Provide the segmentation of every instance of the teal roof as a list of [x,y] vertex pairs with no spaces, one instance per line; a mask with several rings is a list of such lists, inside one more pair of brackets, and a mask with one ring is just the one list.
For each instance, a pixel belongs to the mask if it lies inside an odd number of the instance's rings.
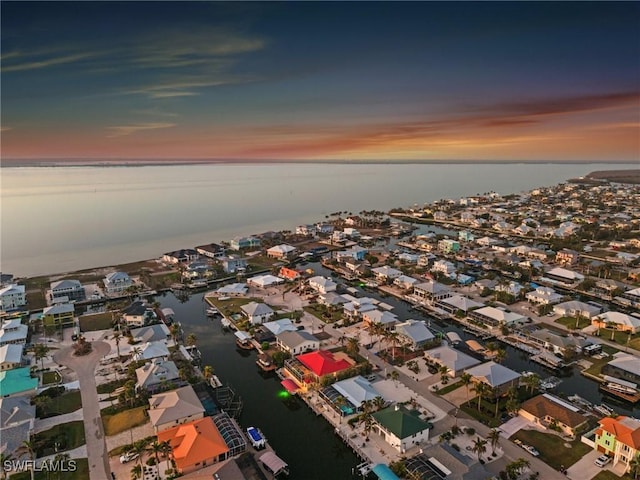
[[30,367],[24,367],[0,372],[0,397],[3,397],[36,389],[38,386],[38,379],[30,376]]
[[395,405],[379,411],[372,415],[376,422],[384,428],[392,433],[401,440],[423,431],[426,429],[431,428],[431,424],[423,420],[418,417],[418,412],[414,411],[411,412],[401,405]]
[[372,470],[378,478],[380,480],[399,480],[399,478],[387,465],[383,464],[376,464]]

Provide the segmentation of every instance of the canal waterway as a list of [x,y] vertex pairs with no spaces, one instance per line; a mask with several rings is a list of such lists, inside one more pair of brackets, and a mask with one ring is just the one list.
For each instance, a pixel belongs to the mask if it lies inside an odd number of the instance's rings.
[[202,293],[192,295],[186,302],[182,302],[171,293],[167,293],[156,298],[162,306],[172,308],[175,312],[177,321],[181,322],[186,335],[193,333],[197,336],[197,344],[202,354],[203,365],[211,365],[222,382],[231,386],[241,396],[244,407],[239,421],[244,428],[251,426],[260,428],[277,454],[290,465],[290,479],[304,480],[352,479],[351,471],[360,461],[335,433],[329,423],[322,417],[317,416],[298,398],[285,395],[279,379],[273,372],[263,373],[256,364],[256,352],[237,349],[234,334],[222,329],[219,319],[211,320],[206,317]]

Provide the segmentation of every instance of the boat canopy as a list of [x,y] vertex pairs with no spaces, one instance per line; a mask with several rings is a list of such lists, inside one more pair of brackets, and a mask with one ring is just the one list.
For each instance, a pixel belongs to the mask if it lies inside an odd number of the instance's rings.
[[246,342],[251,340],[251,336],[248,332],[242,331],[238,331],[234,332],[234,334],[240,341],[245,342]]
[[372,470],[375,474],[379,480],[399,480],[399,478],[387,465],[383,464],[376,464]]
[[606,382],[615,383],[619,385],[620,385],[631,388],[636,389],[638,388],[638,384],[630,382],[620,379],[606,375],[602,376]]
[[288,469],[288,465],[273,452],[269,451],[261,455],[258,459],[275,475]]
[[290,379],[285,379],[281,381],[281,385],[290,393],[296,393],[299,389],[298,385],[292,380]]

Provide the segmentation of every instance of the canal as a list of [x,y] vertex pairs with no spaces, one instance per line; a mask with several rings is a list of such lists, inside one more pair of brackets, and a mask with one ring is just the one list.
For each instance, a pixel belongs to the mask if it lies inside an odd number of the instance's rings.
[[241,350],[236,347],[234,333],[222,330],[219,319],[211,320],[206,317],[202,293],[192,295],[186,302],[181,302],[170,292],[156,298],[162,306],[172,308],[175,312],[176,321],[181,322],[186,335],[193,333],[197,336],[197,345],[203,355],[203,365],[211,365],[223,383],[231,385],[241,397],[244,405],[239,421],[243,428],[254,426],[260,428],[277,454],[290,465],[290,479],[305,480],[352,479],[351,471],[360,461],[335,433],[328,422],[322,417],[317,417],[300,399],[286,395],[278,377],[273,372],[267,373],[261,371],[255,363],[256,352]]

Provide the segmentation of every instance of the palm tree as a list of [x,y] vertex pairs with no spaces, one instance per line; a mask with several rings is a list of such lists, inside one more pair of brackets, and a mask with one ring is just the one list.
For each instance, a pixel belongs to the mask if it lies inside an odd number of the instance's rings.
[[538,375],[534,373],[534,374],[524,377],[524,382],[528,389],[529,389],[530,393],[533,393],[533,391],[538,389],[540,384],[540,379],[539,375]]
[[2,480],[6,480],[7,476],[7,471],[5,468],[5,462],[11,462],[15,459],[11,453],[6,453],[2,452],[4,453],[0,453],[0,472],[2,475]]
[[640,479],[640,453],[637,453],[631,461],[630,460],[629,466],[630,470],[630,474],[634,480],[638,480],[639,477]]
[[178,337],[180,336],[181,330],[180,325],[177,323],[173,323],[170,328],[170,332],[174,342],[177,342]]
[[117,351],[118,358],[120,358],[120,354],[119,345],[121,337],[120,331],[119,333],[117,330],[114,334],[113,338],[115,342]]
[[384,408],[386,402],[385,401],[383,397],[379,396],[378,396],[373,399],[373,405],[377,408],[375,409],[380,410],[383,408]]
[[606,324],[606,328],[610,329],[611,331],[611,336],[610,340],[613,341],[614,341],[615,335],[615,333],[617,329],[617,323],[616,323],[612,321],[607,321]]
[[496,406],[495,413],[494,417],[497,418],[499,410],[499,400],[502,392],[501,391],[499,387],[493,387],[495,388],[491,388],[491,393],[495,400]]
[[498,445],[499,445],[500,439],[500,431],[495,428],[492,428],[487,435],[487,439],[488,439],[491,445],[492,449],[492,455],[495,455],[495,450]]
[[43,359],[47,357],[49,351],[49,347],[47,345],[40,343],[39,343],[34,346],[34,354],[36,361],[40,360],[41,364],[41,369],[44,369],[43,364]]
[[487,441],[479,437],[477,437],[473,444],[472,449],[473,452],[477,454],[478,459],[480,462],[481,457],[486,451],[486,449]]
[[348,354],[355,355],[358,353],[360,347],[358,339],[354,337],[351,337],[347,339],[347,345],[346,349]]
[[395,360],[395,350],[399,340],[399,336],[397,332],[390,330],[385,330],[385,335],[384,333],[385,340],[392,348],[392,360]]
[[472,375],[469,374],[465,372],[461,374],[460,378],[460,382],[465,386],[467,395],[467,403],[469,400],[469,387],[472,382]]
[[518,459],[506,465],[505,470],[509,478],[514,480],[518,478],[521,472],[530,466],[530,462],[523,458],[518,458]]
[[135,464],[131,469],[131,478],[132,480],[136,480],[142,477],[142,466],[139,464]]
[[507,355],[507,353],[505,349],[500,348],[495,351],[495,359],[496,363],[502,363],[505,359]]
[[484,398],[488,396],[490,391],[491,391],[491,387],[483,382],[478,382],[472,387],[473,391],[477,394],[478,402],[478,411],[480,411],[481,402]]
[[156,462],[156,466],[158,466],[159,462],[159,454],[162,453],[162,452],[164,448],[161,442],[154,440],[153,442],[146,447],[146,451],[152,453],[155,457]]
[[441,375],[441,382],[444,386],[445,385],[447,384],[449,380],[449,376],[448,374],[449,370],[447,366],[441,365],[438,370],[438,373],[442,374]]
[[202,372],[205,379],[208,380],[211,378],[214,372],[213,367],[209,365],[205,365]]
[[191,333],[186,337],[186,342],[185,342],[187,346],[192,346],[196,344],[197,340],[197,338],[195,334]]
[[34,480],[35,476],[34,466],[33,464],[36,458],[35,443],[33,440],[24,440],[18,450],[20,452],[20,456],[27,455],[31,461],[31,465],[30,472],[31,480]]
[[399,379],[399,373],[395,370],[391,372],[390,377],[394,382],[397,389],[397,382]]

